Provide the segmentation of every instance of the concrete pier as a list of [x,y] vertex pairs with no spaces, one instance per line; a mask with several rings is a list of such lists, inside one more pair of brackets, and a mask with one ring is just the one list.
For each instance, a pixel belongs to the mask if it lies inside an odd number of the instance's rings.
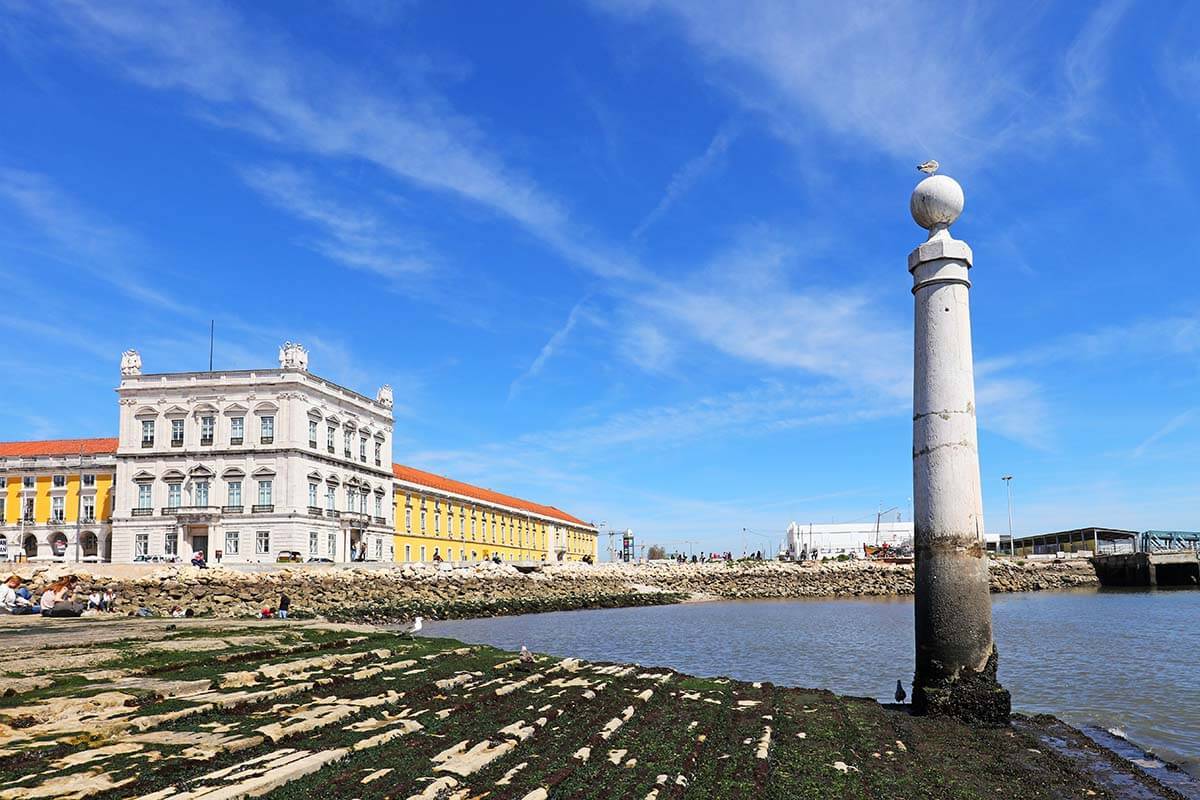
[[1149,553],[1144,552],[1098,555],[1093,558],[1093,567],[1102,586],[1117,587],[1200,586],[1200,554],[1193,550],[1181,550]]
[[914,220],[929,232],[929,238],[909,255],[908,265],[914,281],[915,319],[913,450],[915,533],[915,606],[916,668],[913,685],[913,706],[916,713],[954,716],[961,719],[996,724],[1008,723],[1011,707],[1009,695],[996,681],[997,655],[993,644],[978,455],[968,290],[972,253],[967,243],[952,238],[949,228],[961,213],[965,202],[961,187],[951,178],[939,175],[926,178],[915,188],[910,205]]

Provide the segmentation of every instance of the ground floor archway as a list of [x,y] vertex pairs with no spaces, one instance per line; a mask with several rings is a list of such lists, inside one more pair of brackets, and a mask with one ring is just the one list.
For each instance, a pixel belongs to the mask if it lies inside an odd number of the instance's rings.
[[48,542],[50,546],[52,555],[57,558],[65,557],[68,544],[68,538],[63,532],[53,532],[48,537]]
[[99,544],[98,539],[95,533],[89,531],[83,533],[80,538],[81,553],[83,558],[94,558],[98,557]]
[[38,554],[38,545],[36,537],[32,534],[29,534],[24,537],[23,544],[23,550],[27,558],[36,558]]

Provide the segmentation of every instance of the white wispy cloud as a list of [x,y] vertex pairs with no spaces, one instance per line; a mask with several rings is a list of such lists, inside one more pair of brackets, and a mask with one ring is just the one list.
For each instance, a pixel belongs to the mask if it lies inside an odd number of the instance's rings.
[[315,53],[305,51],[271,31],[247,25],[235,10],[222,4],[179,2],[150,7],[137,2],[64,2],[54,9],[78,44],[137,83],[156,89],[182,92],[202,104],[197,114],[209,121],[234,128],[290,149],[331,159],[356,159],[376,166],[389,175],[424,189],[475,203],[515,222],[576,267],[604,276],[620,277],[639,270],[637,264],[619,252],[595,242],[571,221],[564,205],[518,168],[511,166],[474,121],[454,109],[444,98],[422,86],[402,85],[383,95],[349,71]]
[[[624,18],[656,22],[667,19],[712,67],[707,77],[729,88],[744,104],[773,118],[775,132],[811,147],[817,129],[829,140],[850,139],[849,153],[881,153],[908,161],[934,156],[951,165],[980,160],[984,154],[1052,133],[1075,132],[1091,93],[1098,89],[1114,27],[1129,5],[1128,0],[1110,0],[1094,9],[1062,62],[1048,64],[1064,74],[1060,86],[1045,90],[1045,55],[1034,50],[1032,32],[1042,12],[1033,7],[891,0],[869,3],[792,2],[788,0],[594,0],[598,6]],[[1070,120],[1063,119],[1064,106],[1071,109]]]
[[1152,447],[1161,440],[1188,424],[1195,416],[1197,408],[1190,408],[1174,416],[1163,425],[1138,444],[1133,451],[1133,458],[1140,458]]
[[577,303],[571,310],[564,324],[551,335],[529,367],[510,384],[509,395],[510,400],[515,397],[524,382],[539,375],[547,362],[557,354],[563,347],[567,339],[580,320],[588,315],[585,309],[586,298]]
[[351,268],[371,272],[392,280],[427,271],[431,266],[428,249],[415,234],[398,235],[394,226],[386,225],[368,209],[340,205],[318,186],[312,176],[287,165],[276,164],[243,169],[242,174],[245,181],[274,205],[301,219],[312,223],[322,231],[322,235],[305,241],[306,246]]
[[674,173],[660,201],[635,229],[632,234],[634,238],[639,238],[666,213],[681,198],[688,192],[711,170],[716,166],[739,134],[739,128],[737,122],[728,122],[717,131],[702,154],[690,160]]

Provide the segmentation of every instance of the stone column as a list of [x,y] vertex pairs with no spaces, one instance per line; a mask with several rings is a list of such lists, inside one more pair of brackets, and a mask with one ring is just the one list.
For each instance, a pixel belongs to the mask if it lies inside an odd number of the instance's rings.
[[992,637],[987,557],[985,547],[977,437],[968,292],[972,252],[966,243],[952,238],[949,228],[963,210],[964,198],[960,185],[945,175],[927,177],[915,188],[910,205],[913,218],[930,236],[908,256],[915,300],[915,352],[913,437],[916,670],[913,685],[913,706],[915,713],[947,715],[970,721],[1007,725],[1011,700],[996,678],[997,656]]

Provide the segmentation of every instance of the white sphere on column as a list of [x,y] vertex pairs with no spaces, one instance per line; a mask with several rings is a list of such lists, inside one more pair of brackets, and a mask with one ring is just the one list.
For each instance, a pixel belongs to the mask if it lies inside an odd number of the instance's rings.
[[944,175],[934,175],[924,179],[915,188],[910,199],[910,210],[913,218],[919,226],[928,230],[932,229],[936,226],[948,226],[958,219],[964,208],[965,200],[962,188],[954,179]]

